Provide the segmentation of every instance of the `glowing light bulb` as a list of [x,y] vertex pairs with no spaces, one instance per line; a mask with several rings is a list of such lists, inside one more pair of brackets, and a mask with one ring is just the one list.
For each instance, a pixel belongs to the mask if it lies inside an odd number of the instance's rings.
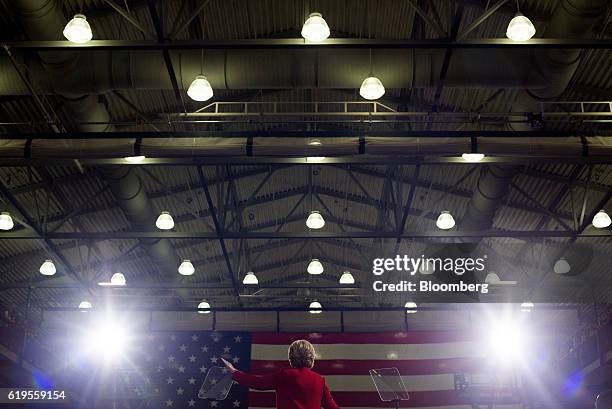
[[536,31],[535,27],[529,19],[519,12],[515,16],[509,23],[506,32],[506,36],[513,41],[519,42],[526,41],[533,37],[535,35]]
[[170,230],[174,228],[174,221],[172,217],[168,211],[162,211],[156,221],[156,227],[161,230]]
[[339,281],[340,284],[354,284],[355,282],[355,280],[353,276],[349,271],[345,271],[340,278]]
[[305,22],[302,28],[301,33],[302,37],[307,40],[313,42],[320,42],[326,39],[330,36],[330,31],[329,27],[326,22],[323,18],[321,14],[316,12],[310,14],[308,18]]
[[600,210],[593,218],[593,219],[592,223],[594,227],[600,229],[609,227],[612,223],[612,221],[610,217],[605,210]]
[[190,85],[187,92],[188,96],[193,100],[202,102],[208,100],[213,97],[214,92],[211,85],[207,79],[204,75],[198,75]]
[[382,83],[378,78],[373,76],[369,76],[362,82],[359,93],[364,99],[369,100],[375,100],[381,98],[385,93],[385,89]]
[[186,276],[189,276],[194,274],[195,273],[195,269],[193,265],[190,260],[186,259],[185,258],[179,266],[178,270],[179,274]]
[[129,163],[136,164],[141,162],[145,160],[146,158],[146,156],[142,156],[136,156],[124,157],[124,160],[128,162]]
[[14,223],[10,213],[6,212],[2,212],[1,214],[0,212],[0,230],[6,231],[10,230],[14,227]]
[[325,223],[325,222],[322,215],[321,215],[319,211],[312,211],[308,217],[306,223],[307,227],[311,229],[320,229],[324,227]]
[[258,279],[254,272],[250,271],[244,276],[243,280],[243,284],[248,285],[257,285],[258,283]]
[[407,303],[403,306],[407,309],[406,312],[408,314],[416,313],[417,311],[417,304],[414,302],[405,302]]
[[85,300],[80,302],[78,308],[83,311],[80,312],[88,312],[85,310],[91,309],[92,307],[92,303],[89,301]]
[[56,268],[52,260],[48,259],[41,264],[39,271],[42,275],[49,276],[56,274]]
[[322,312],[322,304],[317,301],[312,301],[309,306],[310,311],[308,311],[312,314],[318,314]]
[[450,213],[449,211],[442,211],[437,219],[436,224],[437,227],[443,230],[447,230],[453,228],[455,225],[455,221],[453,217]]
[[83,44],[89,42],[93,36],[91,28],[89,24],[86,19],[85,15],[81,14],[76,14],[66,25],[63,31],[64,37],[71,42],[79,44]]
[[520,307],[522,313],[523,312],[531,312],[534,307],[534,305],[532,302],[526,301],[528,302],[523,302]]
[[485,156],[484,154],[480,153],[463,153],[462,155],[462,159],[467,162],[478,162],[482,160]]
[[110,284],[114,286],[125,286],[126,284],[126,279],[123,273],[117,272],[112,275],[110,280]]
[[317,259],[312,259],[309,264],[307,268],[308,273],[312,275],[319,275],[323,273],[324,269],[322,263]]
[[205,301],[203,301],[199,303],[197,307],[198,311],[198,313],[203,314],[208,314],[211,312],[210,309],[211,307],[209,303]]

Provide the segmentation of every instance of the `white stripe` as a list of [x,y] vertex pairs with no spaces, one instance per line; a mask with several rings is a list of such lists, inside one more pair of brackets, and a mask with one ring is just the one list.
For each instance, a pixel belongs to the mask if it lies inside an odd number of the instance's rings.
[[[345,359],[368,360],[414,360],[460,358],[465,357],[482,357],[482,351],[475,342],[455,342],[451,343],[405,344],[315,344],[318,359]],[[252,344],[251,355],[251,360],[287,360],[287,345]]]
[[[420,375],[402,376],[404,385],[409,392],[450,390],[454,390],[454,374],[436,374],[434,375]],[[331,391],[346,392],[377,392],[376,388],[370,376],[366,375],[329,375],[325,377],[326,383]]]

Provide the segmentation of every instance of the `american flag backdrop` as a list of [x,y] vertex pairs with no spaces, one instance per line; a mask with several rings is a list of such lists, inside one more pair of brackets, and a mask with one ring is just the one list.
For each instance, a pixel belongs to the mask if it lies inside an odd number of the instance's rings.
[[[156,397],[150,401],[149,408],[214,408],[218,409],[275,408],[275,396],[273,391],[249,391],[239,385],[234,385],[226,399],[218,402],[199,399],[196,395],[210,366],[222,366],[220,356],[230,360],[239,369],[256,374],[266,374],[288,366],[287,349],[290,343],[298,339],[307,339],[315,345],[318,357],[314,370],[324,376],[335,400],[343,408],[368,408],[391,407],[395,404],[381,402],[369,374],[369,369],[398,367],[411,400],[402,402],[401,406],[409,407],[445,409],[473,409],[455,390],[454,374],[475,372],[481,365],[482,357],[473,334],[466,332],[430,331],[361,333],[345,333],[199,332],[178,331],[151,334],[144,342],[142,348],[144,360],[150,373],[145,381],[155,385]],[[496,409],[513,409],[523,407],[519,404],[495,405]]]

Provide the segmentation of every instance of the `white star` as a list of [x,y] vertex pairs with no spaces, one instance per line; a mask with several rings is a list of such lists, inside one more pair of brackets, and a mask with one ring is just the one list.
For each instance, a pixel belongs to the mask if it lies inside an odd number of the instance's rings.
[[166,402],[166,407],[174,406],[173,405],[174,402],[173,401],[169,399],[169,400],[166,401],[165,404]]
[[203,366],[201,367],[200,368],[200,372],[202,373],[206,372],[206,368],[207,367]]
[[222,372],[223,374],[227,374],[228,373],[228,369],[224,367],[223,369],[222,367]]
[[181,345],[179,349],[181,350],[179,351],[185,352],[187,350],[187,346],[183,344],[184,345]]
[[212,384],[210,385],[215,385],[217,383],[217,379],[213,378],[214,379],[211,379],[210,383]]
[[202,352],[208,352],[208,347],[206,346],[204,346],[201,348]]
[[172,334],[174,335],[170,335],[172,336],[170,337],[172,341],[176,341],[176,337],[177,339],[176,335]]
[[240,343],[242,341],[242,337],[240,336],[236,336],[235,338],[234,336],[234,340],[236,343]]
[[169,363],[170,362],[174,362],[175,361],[175,357],[172,355],[171,354],[168,358]]
[[188,401],[188,406],[190,407],[194,407],[196,402],[194,402],[196,401],[192,399]]
[[188,379],[189,384],[193,385],[194,383],[195,385],[196,379],[192,377]]
[[185,371],[185,367],[181,365],[181,366],[178,367],[178,371],[182,373],[186,372]]
[[233,400],[233,406],[236,408],[240,406],[240,402],[239,400],[235,400],[234,402]]
[[173,384],[174,380],[174,379],[170,377],[166,379],[168,385],[169,384]]
[[164,345],[160,345],[158,348],[159,351],[163,351],[165,350],[165,346]]
[[235,356],[232,360],[233,363],[236,364],[238,363],[240,358],[237,356]]
[[229,353],[231,349],[229,346],[225,346],[224,349],[224,353]]
[[161,372],[163,368],[161,365],[157,367],[157,372]]
[[177,395],[183,395],[184,390],[183,389],[179,387],[176,391]]
[[210,357],[211,362],[216,364],[218,360],[219,359],[215,356],[214,355],[211,359]]
[[193,340],[191,341],[197,341],[199,339],[198,335],[194,335],[196,334],[192,335],[191,339]]
[[211,401],[210,404],[211,407],[217,407],[218,403],[218,401]]
[[146,384],[149,384],[151,380],[149,377],[145,377],[144,380]]
[[213,339],[214,342],[218,342],[220,341],[220,337],[219,336],[215,336]]
[[196,360],[196,359],[195,355],[191,355],[189,358],[190,363],[191,362],[195,362]]

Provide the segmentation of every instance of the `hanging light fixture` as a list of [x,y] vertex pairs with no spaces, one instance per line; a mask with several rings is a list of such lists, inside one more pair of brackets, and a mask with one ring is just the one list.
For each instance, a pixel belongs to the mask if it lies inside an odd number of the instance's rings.
[[355,280],[352,274],[348,271],[344,271],[339,280],[339,283],[342,284],[354,284],[355,282]]
[[66,25],[63,31],[64,37],[71,42],[79,44],[83,44],[89,42],[93,36],[91,28],[87,20],[85,15],[81,14],[76,14]]
[[509,22],[506,33],[506,36],[513,41],[519,42],[528,40],[534,36],[536,32],[535,28],[531,21],[520,12],[518,0],[516,2],[517,12],[513,19]]
[[370,66],[370,73],[367,78],[365,78],[361,85],[359,92],[362,97],[367,100],[376,100],[383,96],[385,92],[385,89],[381,81],[373,74],[372,63],[372,55],[371,48],[369,52]]
[[203,314],[208,314],[211,312],[210,309],[211,308],[210,304],[206,301],[203,301],[199,303],[197,307],[198,311],[198,313]]
[[610,217],[605,210],[600,210],[593,218],[593,219],[592,223],[594,227],[600,229],[609,227],[612,223],[612,221]]
[[112,274],[110,281],[110,285],[115,286],[125,286],[126,284],[126,279],[123,273],[119,272]]
[[80,312],[87,312],[86,310],[90,309],[92,308],[92,304],[90,301],[84,300],[85,301],[81,301],[78,306],[79,309],[83,311]]
[[455,225],[455,221],[453,217],[449,211],[442,211],[437,219],[436,224],[436,225],[439,229],[446,230],[453,228]]
[[204,75],[198,75],[189,86],[187,93],[190,98],[196,101],[200,101],[201,102],[206,101],[213,97],[213,90],[211,85],[207,79]]
[[560,274],[561,275],[569,273],[571,269],[571,267],[569,263],[565,258],[561,258],[555,262],[553,269],[556,274]]
[[146,156],[140,155],[141,156],[136,156],[124,157],[124,160],[129,163],[136,164],[141,162],[145,160],[146,158]]
[[406,312],[408,314],[416,313],[417,311],[417,304],[414,302],[405,302],[407,303],[403,306],[407,309]]
[[317,258],[311,260],[307,268],[308,273],[312,275],[319,275],[323,273],[324,269],[322,264]]
[[189,259],[184,259],[179,266],[178,269],[179,274],[183,275],[184,276],[189,276],[194,274],[195,272],[195,268]]
[[462,155],[462,159],[467,162],[478,162],[482,160],[485,156],[484,154],[480,153],[463,153]]
[[322,304],[315,300],[311,302],[309,306],[310,311],[308,311],[312,314],[318,314],[322,312]]
[[162,211],[156,221],[156,227],[161,230],[169,230],[173,229],[175,225],[173,219],[171,215],[168,211]]
[[39,272],[43,275],[47,276],[51,276],[56,274],[56,268],[53,261],[49,259],[46,259],[41,265],[39,269]]
[[329,27],[324,19],[320,13],[315,12],[310,14],[308,18],[305,22],[302,28],[301,33],[302,37],[308,41],[313,42],[320,42],[326,39],[330,36],[330,31]]
[[10,213],[6,212],[2,212],[1,214],[0,212],[0,230],[6,231],[10,230],[14,227],[14,223]]
[[257,285],[258,283],[258,279],[254,272],[250,271],[248,272],[247,272],[243,279],[243,284],[248,285]]
[[532,302],[526,301],[528,302],[523,302],[520,306],[521,313],[522,312],[531,312],[534,307],[534,305]]
[[196,76],[196,77],[190,85],[187,92],[188,96],[193,100],[201,102],[206,101],[213,97],[214,92],[212,87],[210,83],[207,79],[203,74],[204,70],[204,51],[202,48],[201,53],[201,65],[200,74]]
[[321,215],[319,211],[311,211],[311,212],[308,217],[306,223],[307,227],[311,229],[320,229],[324,227],[325,223],[323,216]]

